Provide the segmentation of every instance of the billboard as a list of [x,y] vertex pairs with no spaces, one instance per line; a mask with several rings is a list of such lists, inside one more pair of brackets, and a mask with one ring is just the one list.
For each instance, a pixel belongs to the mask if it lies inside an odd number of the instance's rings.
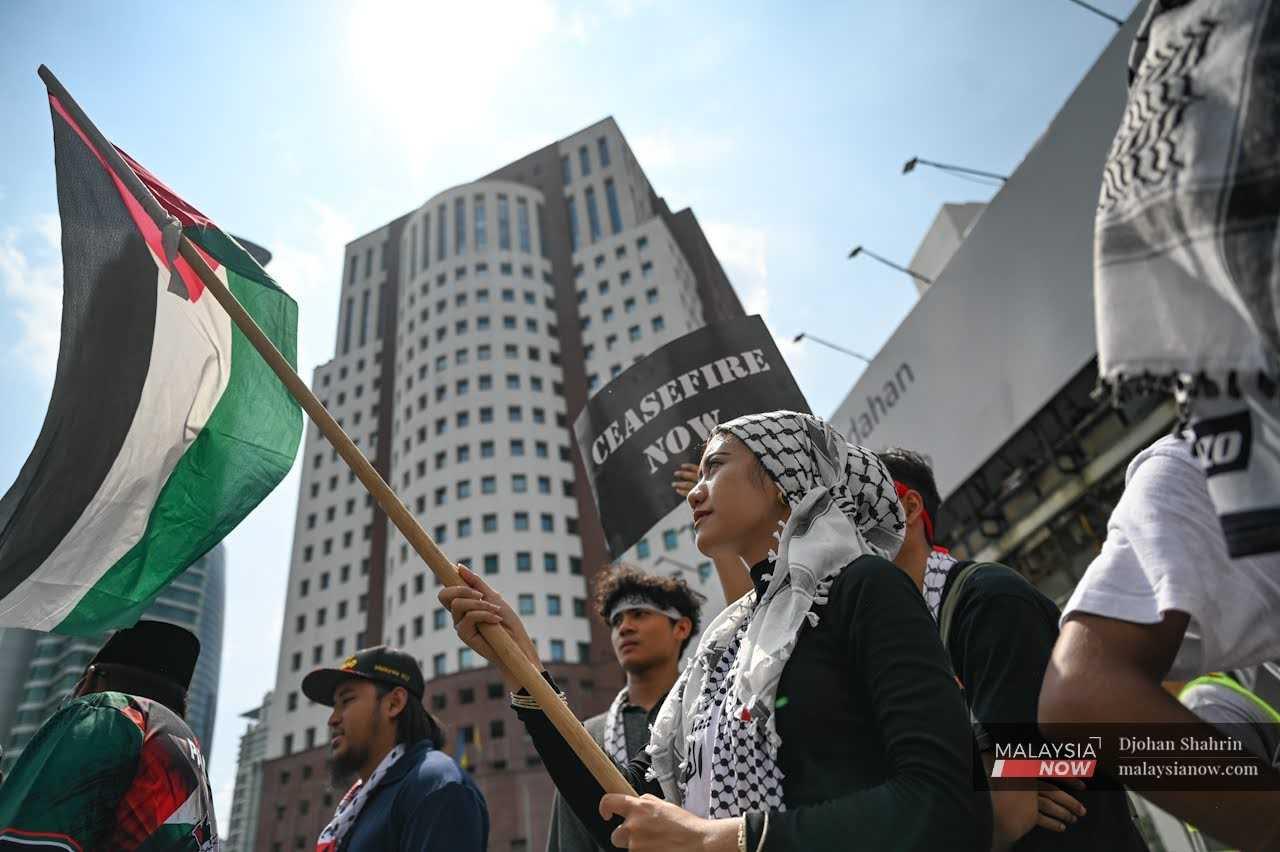
[[1135,15],[1107,47],[1028,155],[988,205],[947,265],[873,360],[830,419],[851,440],[873,449],[899,445],[930,456],[942,498],[949,496],[1096,355],[1092,279],[1093,225],[1104,161],[1125,106],[1128,52],[1139,16]]

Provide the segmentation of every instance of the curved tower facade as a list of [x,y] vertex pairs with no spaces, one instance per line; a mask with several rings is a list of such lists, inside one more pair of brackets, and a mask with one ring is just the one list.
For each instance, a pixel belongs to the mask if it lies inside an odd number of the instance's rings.
[[[672,212],[652,188],[613,119],[606,119],[472,182],[441,191],[407,213],[347,244],[333,360],[317,367],[312,384],[321,400],[447,554],[478,572],[519,610],[543,658],[582,716],[603,710],[622,680],[603,624],[589,614],[590,579],[609,559],[573,438],[572,423],[590,394],[650,351],[705,323],[742,315],[740,305],[691,211]],[[544,846],[551,786],[532,747],[516,728],[498,672],[463,646],[438,601],[436,579],[313,426],[307,432],[291,568],[263,773],[263,809],[276,819],[260,821],[254,848],[299,847],[313,840],[332,812],[333,794],[324,784],[328,710],[301,695],[301,678],[315,666],[337,666],[355,649],[382,643],[398,646],[418,658],[428,682],[425,701],[449,729],[447,750],[475,775],[490,804],[493,848],[530,849]],[[682,573],[719,603],[714,576],[692,549],[685,511],[677,510],[649,545],[628,555],[655,571]]]

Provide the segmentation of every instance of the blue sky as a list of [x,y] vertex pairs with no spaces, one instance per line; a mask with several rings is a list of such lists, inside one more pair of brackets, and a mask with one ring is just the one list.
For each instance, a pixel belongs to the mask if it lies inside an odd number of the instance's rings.
[[[903,177],[899,167],[913,155],[1004,173],[1014,169],[1115,32],[1114,25],[1064,0],[907,0],[793,4],[522,0],[509,4],[399,2],[162,4],[0,3],[0,100],[6,112],[0,186],[0,488],[11,483],[34,441],[47,404],[58,343],[61,277],[50,121],[37,65],[47,63],[105,134],[226,228],[273,249],[272,272],[299,301],[301,373],[331,356],[343,245],[448,187],[472,179],[609,114],[616,118],[655,187],[674,208],[693,207],[749,310],[761,311],[780,340],[803,330],[873,355],[916,299],[909,278],[846,252],[857,242],[905,264],[944,201],[986,200],[993,190],[926,169]],[[273,685],[297,489],[297,470],[228,539],[228,607],[211,778],[223,827],[227,823],[241,713]],[[785,345],[784,351],[815,412],[829,415],[855,380],[862,364],[811,344]],[[1110,14],[1128,16],[1136,0],[1096,0]]]

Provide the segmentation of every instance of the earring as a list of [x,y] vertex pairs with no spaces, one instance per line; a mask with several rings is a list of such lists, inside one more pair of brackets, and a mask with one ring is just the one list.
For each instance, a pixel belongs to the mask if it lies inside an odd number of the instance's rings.
[[782,508],[788,508],[788,503],[785,496],[782,492],[778,492],[777,498],[779,503]]

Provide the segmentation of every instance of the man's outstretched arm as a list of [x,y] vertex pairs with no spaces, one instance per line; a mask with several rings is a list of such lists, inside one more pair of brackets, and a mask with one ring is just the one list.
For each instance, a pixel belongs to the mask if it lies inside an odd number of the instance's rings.
[[[1174,660],[1190,619],[1185,613],[1168,610],[1158,624],[1141,624],[1077,612],[1069,617],[1054,648],[1040,696],[1039,722],[1046,735],[1052,737],[1056,723],[1176,723],[1188,725],[1187,736],[1204,737],[1221,736],[1219,731],[1203,723],[1160,685]],[[1142,794],[1162,808],[1219,839],[1248,850],[1280,849],[1280,775],[1276,775],[1274,791],[1250,792],[1152,791]]]

